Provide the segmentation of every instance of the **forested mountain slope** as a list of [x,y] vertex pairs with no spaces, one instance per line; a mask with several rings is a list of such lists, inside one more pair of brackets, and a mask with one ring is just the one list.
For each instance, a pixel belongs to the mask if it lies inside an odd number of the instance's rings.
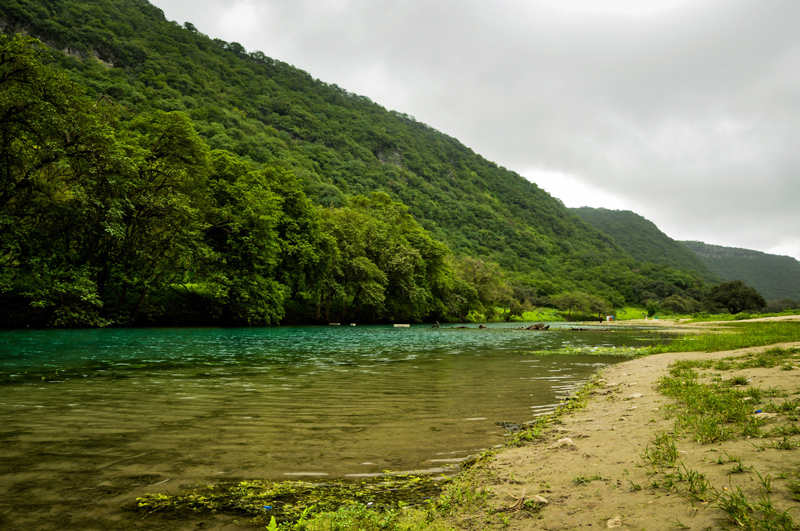
[[587,229],[546,193],[518,175],[480,157],[454,139],[400,113],[390,112],[370,100],[317,80],[306,73],[257,52],[248,54],[240,45],[212,39],[166,20],[160,10],[142,0],[51,1],[9,0],[0,10],[6,29],[24,29],[66,53],[60,64],[95,97],[105,93],[124,108],[186,111],[211,148],[225,149],[260,164],[283,164],[304,180],[307,193],[322,205],[340,205],[344,194],[363,194],[381,190],[409,206],[413,215],[429,230],[453,248],[470,254],[492,255],[506,267],[541,265],[567,251],[594,254],[603,259],[624,256],[604,241],[598,232]]
[[[572,292],[591,295],[615,306],[674,296],[700,298],[704,283],[695,275],[662,266],[638,264],[629,254],[532,183],[478,155],[445,134],[256,51],[200,34],[190,23],[178,26],[145,0],[5,0],[0,7],[0,28],[10,38],[22,32],[41,39],[53,52],[45,53],[31,42],[5,40],[1,99],[7,110],[26,109],[25,122],[0,121],[6,167],[0,222],[10,229],[0,240],[0,292],[34,308],[61,308],[64,323],[139,321],[141,315],[167,315],[176,302],[245,323],[278,322],[287,311],[300,317],[358,316],[367,320],[463,317],[468,308],[485,310]],[[154,186],[159,174],[170,176],[169,186]],[[93,157],[87,158],[78,143],[87,142]],[[178,244],[168,247],[170,233]]]
[[726,280],[741,280],[758,290],[767,300],[778,300],[788,298],[794,301],[800,301],[800,262],[792,257],[768,254],[758,251],[713,245],[696,241],[686,241],[681,242],[692,250],[708,267],[712,271]]
[[690,249],[663,233],[654,223],[631,211],[615,210],[600,208],[581,207],[570,209],[588,223],[597,229],[613,237],[614,241],[638,261],[659,264],[682,270],[693,271],[706,281],[718,282],[723,279],[716,274]]

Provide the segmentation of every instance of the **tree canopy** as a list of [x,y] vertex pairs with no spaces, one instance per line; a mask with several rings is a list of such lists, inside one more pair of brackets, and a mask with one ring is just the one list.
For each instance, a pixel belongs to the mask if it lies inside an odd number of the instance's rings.
[[[5,24],[0,61],[0,266],[0,323],[33,323],[65,326],[135,323],[198,323],[265,324],[350,319],[368,321],[463,319],[471,312],[508,318],[551,297],[572,293],[584,293],[595,309],[677,298],[699,301],[706,286],[696,274],[654,264],[642,264],[535,185],[480,156],[441,132],[258,52],[200,34],[190,23],[180,27],[144,0],[56,0],[46,6],[32,0],[8,0],[0,8]],[[40,38],[48,44],[13,33],[21,30]]]
[[710,289],[706,298],[706,303],[710,309],[723,308],[732,314],[739,313],[745,311],[757,311],[766,306],[766,301],[762,295],[753,288],[748,286],[743,281],[732,281],[722,283]]

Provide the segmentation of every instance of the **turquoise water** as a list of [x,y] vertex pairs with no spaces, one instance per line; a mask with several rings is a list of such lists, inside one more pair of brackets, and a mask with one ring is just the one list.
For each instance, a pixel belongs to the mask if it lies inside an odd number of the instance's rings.
[[639,330],[616,330],[612,332],[572,332],[567,325],[554,324],[549,332],[520,331],[511,325],[495,325],[488,329],[447,327],[437,329],[422,325],[409,328],[396,328],[389,326],[343,327],[291,327],[240,329],[197,328],[193,329],[139,329],[0,331],[0,383],[11,383],[33,378],[52,379],[57,371],[70,371],[79,376],[98,376],[103,372],[170,367],[248,367],[255,371],[285,370],[291,368],[331,366],[364,362],[387,362],[411,359],[432,354],[454,355],[467,352],[501,353],[537,350],[554,350],[566,345],[582,347],[603,346],[640,346],[653,341],[653,334]]
[[[643,330],[577,331],[555,328],[543,332],[515,330],[512,325],[493,325],[488,329],[444,327],[288,327],[253,329],[138,329],[0,332],[0,494],[6,505],[0,507],[0,524],[19,521],[24,529],[85,528],[78,520],[46,522],[62,505],[69,514],[83,514],[76,506],[113,517],[119,506],[146,492],[178,491],[184,485],[245,479],[360,478],[392,471],[456,472],[462,460],[508,440],[508,433],[498,422],[523,423],[549,411],[599,369],[621,359],[607,356],[538,356],[530,352],[575,347],[642,346],[659,338]],[[33,500],[44,509],[40,513],[18,509]]]

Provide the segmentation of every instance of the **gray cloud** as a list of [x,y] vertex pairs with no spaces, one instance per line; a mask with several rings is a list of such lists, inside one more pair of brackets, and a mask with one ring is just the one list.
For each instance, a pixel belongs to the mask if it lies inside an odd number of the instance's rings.
[[[193,22],[202,32],[231,41],[302,68],[318,78],[366,96],[388,108],[407,113],[456,138],[491,160],[534,179],[548,173],[550,181],[539,183],[571,207],[585,205],[629,208],[648,218],[673,237],[800,256],[800,179],[797,175],[800,159],[800,35],[794,26],[800,18],[800,3],[790,0],[647,0],[619,0],[600,3],[595,0],[502,0],[495,2],[452,0],[154,0],[170,19]],[[610,194],[619,200],[614,206],[596,203]],[[558,187],[558,175],[578,186]]]

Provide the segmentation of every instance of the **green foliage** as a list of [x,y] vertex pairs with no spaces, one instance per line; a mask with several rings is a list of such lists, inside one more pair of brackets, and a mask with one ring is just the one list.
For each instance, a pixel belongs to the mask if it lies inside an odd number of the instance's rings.
[[69,268],[70,255],[58,254],[59,248],[46,250],[45,241],[72,236],[72,227],[64,224],[65,219],[85,220],[96,209],[82,201],[86,177],[93,172],[93,162],[105,162],[119,154],[108,138],[108,127],[104,116],[91,112],[88,104],[66,77],[43,66],[42,61],[46,54],[42,45],[33,39],[22,37],[11,38],[0,35],[0,100],[2,107],[0,118],[0,267],[0,292],[16,288],[24,292],[34,308],[50,308],[56,320],[63,326],[86,320],[100,323],[97,288],[88,267]]
[[408,213],[406,207],[382,193],[372,193],[369,197],[357,196],[344,208],[321,210],[322,229],[332,235],[336,243],[336,254],[319,301],[326,319],[331,319],[331,309],[337,310],[337,318],[341,320],[352,318],[366,320],[409,320],[418,321],[446,310],[439,298],[446,288],[447,267],[444,260],[447,253],[446,247],[429,236]]
[[656,225],[636,213],[629,211],[612,210],[601,208],[582,207],[570,209],[586,222],[595,228],[611,236],[615,242],[638,261],[659,264],[676,269],[694,272],[706,281],[714,282],[721,280],[696,254],[679,242],[673,240],[658,229]]
[[470,305],[469,310],[473,310],[484,315],[485,319],[490,320],[498,317],[497,307],[507,308],[507,313],[509,320],[512,313],[520,315],[522,311],[522,306],[511,308],[518,302],[513,295],[513,290],[505,281],[504,273],[498,264],[467,256],[453,259],[451,263],[461,281],[475,290],[474,304]]
[[0,152],[5,159],[0,219],[4,228],[0,251],[4,266],[1,287],[8,300],[27,300],[29,310],[19,310],[24,319],[30,311],[52,326],[87,326],[158,319],[169,310],[150,301],[167,301],[166,292],[196,299],[195,306],[209,317],[236,324],[269,324],[281,321],[288,300],[299,318],[313,318],[308,308],[341,306],[341,317],[354,316],[364,320],[418,320],[445,315],[451,289],[471,303],[470,288],[455,281],[444,260],[449,251],[415,222],[404,205],[381,193],[354,197],[345,207],[318,209],[304,194],[300,180],[290,170],[252,165],[222,150],[210,151],[185,114],[158,110],[142,113],[120,122],[111,111],[82,95],[78,87],[42,62],[43,53],[37,40],[2,36],[5,53],[3,90],[5,144]]
[[766,300],[753,288],[745,285],[743,281],[735,281],[725,282],[711,288],[706,296],[705,303],[709,310],[723,308],[732,314],[737,314],[746,310],[756,311],[762,308],[766,305]]
[[667,344],[661,344],[646,348],[649,354],[665,352],[690,352],[694,351],[713,352],[796,341],[800,341],[800,323],[794,322],[754,322],[750,323],[732,323],[726,326],[722,333],[711,333],[686,337],[674,340]]
[[199,33],[191,24],[177,25],[144,0],[132,2],[57,0],[45,7],[32,0],[11,0],[0,7],[5,32],[24,31],[42,38],[55,52],[28,38],[3,36],[2,117],[19,108],[21,120],[0,123],[4,170],[0,211],[0,293],[4,324],[97,325],[132,322],[265,324],[333,319],[387,320],[462,320],[471,315],[510,320],[564,293],[585,293],[588,311],[604,314],[614,307],[677,296],[688,302],[702,298],[703,285],[697,276],[666,267],[635,262],[606,235],[588,226],[537,186],[475,154],[461,143],[423,124],[264,55]]
[[695,313],[700,310],[700,303],[694,299],[683,297],[679,295],[672,295],[661,301],[660,306],[674,313],[686,315]]
[[574,309],[577,312],[583,312],[587,310],[588,306],[588,298],[587,294],[579,292],[575,292],[571,293],[565,293],[551,299],[557,308],[568,312],[568,317],[571,317],[571,313]]
[[648,318],[649,317],[654,317],[658,312],[660,309],[660,307],[658,303],[654,301],[648,301],[646,305],[646,310]]
[[247,515],[255,525],[266,525],[268,529],[286,529],[327,530],[410,529],[401,523],[398,509],[421,504],[442,491],[448,492],[460,489],[463,481],[456,480],[448,481],[444,487],[432,478],[420,476],[387,476],[368,481],[347,483],[340,481],[318,484],[299,482],[269,482],[256,480],[197,487],[179,494],[147,494],[136,499],[136,506],[143,519],[157,514],[169,517],[217,513]]
[[213,258],[207,268],[207,289],[212,290],[217,311],[230,321],[247,324],[267,324],[279,321],[282,316],[285,287],[274,278],[281,252],[278,234],[278,224],[281,213],[279,196],[270,190],[269,183],[263,174],[253,172],[241,176],[231,183],[223,178],[214,181],[212,187],[216,208],[211,211],[210,224],[205,233],[213,253]]
[[[593,319],[604,316],[610,313],[612,309],[611,305],[605,300],[590,294],[577,291],[573,292],[563,293],[557,296],[551,297],[551,301],[556,308],[567,312],[567,319],[571,320],[573,311],[580,314],[584,314],[588,312],[589,318]],[[582,318],[586,318],[586,315],[581,315]]]
[[774,255],[757,251],[713,245],[695,241],[681,242],[694,252],[718,276],[727,281],[740,280],[751,286],[771,301],[788,300],[788,304],[783,308],[770,311],[780,311],[789,307],[797,307],[800,300],[800,262],[791,257]]
[[641,456],[642,459],[648,462],[657,469],[663,467],[671,468],[675,466],[679,455],[675,443],[674,437],[664,431],[656,436],[653,442],[647,445],[644,452]]
[[106,323],[108,317],[123,311],[136,320],[150,293],[167,285],[182,275],[189,260],[198,253],[197,236],[202,228],[201,214],[194,203],[202,190],[206,162],[205,147],[185,117],[172,113],[155,112],[141,115],[122,127],[103,101],[91,102],[71,81],[41,63],[43,55],[36,40],[0,36],[4,57],[0,58],[3,117],[2,130],[3,190],[0,202],[0,222],[4,227],[0,251],[4,263],[3,290],[23,293],[33,308],[47,311],[51,324],[62,326]]
[[397,516],[394,512],[378,512],[364,505],[353,505],[343,507],[335,511],[317,517],[315,522],[309,524],[305,527],[311,530],[318,529],[328,531],[342,531],[361,530],[365,531],[392,530],[398,530],[402,528],[396,524]]

